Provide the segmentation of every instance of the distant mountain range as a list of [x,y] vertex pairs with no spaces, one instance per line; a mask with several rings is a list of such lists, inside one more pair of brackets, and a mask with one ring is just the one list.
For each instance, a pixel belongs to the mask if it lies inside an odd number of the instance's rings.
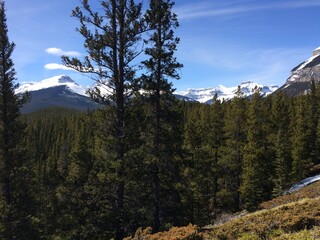
[[[68,76],[62,75],[36,82],[26,83],[21,85],[16,91],[16,93],[22,93],[28,91],[31,96],[31,101],[24,106],[22,110],[23,113],[32,112],[46,108],[55,106],[60,107],[69,108],[81,111],[90,110],[99,107],[99,105],[90,99],[86,92],[86,88],[78,84]],[[175,96],[179,99],[186,101],[197,101],[203,103],[211,103],[215,94],[217,94],[218,98],[227,100],[233,98],[238,87],[225,87],[221,85],[215,88],[197,89],[188,89],[184,91],[175,92]],[[260,87],[263,95],[268,95],[275,91],[278,87],[276,86],[264,86],[257,83],[245,82],[240,84],[241,89],[246,96],[252,96],[252,89],[256,86]]]
[[[220,86],[212,88],[189,89],[182,91],[175,92],[176,96],[181,99],[185,98],[190,101],[197,101],[202,103],[206,103],[210,104],[213,100],[213,97],[217,94],[218,99],[223,100],[228,100],[233,98],[239,86],[231,87],[226,87],[222,85],[218,85]],[[257,83],[251,82],[244,82],[239,85],[241,90],[245,96],[249,97],[253,94],[253,90],[256,86],[261,89],[261,94],[266,96],[271,94],[278,89],[278,86],[265,86]]]
[[[22,110],[23,113],[32,112],[49,107],[61,107],[73,109],[81,111],[96,109],[100,106],[93,101],[86,93],[87,88],[78,84],[68,76],[60,75],[51,78],[45,79],[41,81],[22,84],[16,91],[16,93],[22,93],[28,91],[31,96],[31,101],[24,106]],[[320,82],[320,48],[318,48],[313,51],[312,57],[300,64],[291,71],[291,75],[287,80],[285,84],[279,88],[278,86],[267,86],[251,82],[244,82],[239,85],[245,96],[249,97],[253,94],[252,90],[257,86],[261,89],[261,94],[265,96],[269,95],[277,91],[283,91],[289,95],[294,96],[302,94],[309,90],[311,81]],[[175,96],[179,99],[186,101],[192,101],[211,104],[216,93],[219,100],[228,100],[233,98],[239,86],[229,87],[219,85],[218,87],[194,89],[187,89],[184,91],[179,91],[175,92]]]

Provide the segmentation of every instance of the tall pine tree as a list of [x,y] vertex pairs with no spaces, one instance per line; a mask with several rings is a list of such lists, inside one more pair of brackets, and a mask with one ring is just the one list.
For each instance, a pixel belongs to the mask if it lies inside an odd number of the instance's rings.
[[[174,36],[174,29],[179,26],[176,14],[172,12],[173,1],[168,0],[150,0],[150,6],[145,15],[145,19],[149,29],[148,39],[144,41],[148,44],[144,53],[150,58],[142,63],[145,68],[147,73],[142,78],[142,84],[143,88],[146,92],[146,100],[147,104],[145,113],[147,119],[146,134],[147,154],[150,167],[150,173],[152,185],[153,219],[153,229],[155,232],[159,231],[161,224],[161,206],[165,202],[161,194],[163,191],[162,181],[167,177],[163,174],[166,172],[174,171],[175,163],[168,164],[173,160],[177,145],[173,142],[179,143],[178,139],[174,139],[175,135],[174,132],[177,128],[177,112],[175,108],[172,84],[168,82],[168,78],[179,79],[179,75],[177,70],[181,68],[183,64],[178,63],[174,55],[179,39]],[[165,166],[169,166],[166,170]]]
[[219,168],[219,176],[218,181],[219,187],[219,191],[217,195],[219,208],[223,211],[232,212],[238,211],[240,208],[240,196],[239,189],[241,181],[242,163],[243,161],[244,147],[246,140],[246,113],[247,101],[239,85],[236,93],[236,97],[225,105],[226,110],[224,128],[224,135],[225,141],[222,147],[222,156],[218,162]]
[[265,100],[260,94],[260,89],[256,88],[248,108],[247,122],[248,126],[247,133],[247,140],[244,148],[242,174],[242,182],[240,188],[240,192],[244,208],[250,210],[254,210],[260,202],[270,197],[271,189],[270,175],[272,163],[272,159],[270,156],[270,151],[268,137],[269,130],[268,127],[268,111]]
[[[109,154],[103,157],[106,165],[105,172],[111,164],[116,175],[112,182],[114,193],[109,192],[105,198],[109,199],[113,213],[111,214],[115,219],[114,224],[116,239],[122,239],[124,235],[124,230],[125,184],[126,163],[127,163],[126,155],[128,148],[126,141],[128,137],[127,127],[128,123],[127,118],[127,107],[130,97],[134,93],[135,72],[132,67],[132,63],[139,53],[136,50],[139,43],[142,28],[141,15],[142,4],[136,4],[134,0],[113,0],[101,1],[100,11],[94,11],[90,5],[88,0],[81,1],[81,7],[77,7],[73,12],[73,16],[79,19],[81,26],[79,31],[85,39],[84,45],[87,50],[88,55],[82,63],[79,59],[63,57],[64,63],[68,66],[82,72],[91,73],[100,85],[100,88],[95,88],[90,91],[91,96],[96,100],[105,104],[107,111],[105,125],[100,131],[109,133],[101,137],[106,138],[108,146],[105,146],[105,153]],[[108,92],[107,96],[102,94],[101,87]]]
[[3,1],[0,1],[0,169],[1,174],[0,213],[0,239],[31,239],[37,238],[31,227],[32,203],[29,186],[30,174],[28,170],[24,151],[21,144],[23,139],[24,126],[19,120],[20,113],[19,109],[26,100],[26,96],[15,95],[15,89],[19,86],[14,83],[16,74],[11,56],[16,45],[8,40],[8,30],[6,22],[5,5]]

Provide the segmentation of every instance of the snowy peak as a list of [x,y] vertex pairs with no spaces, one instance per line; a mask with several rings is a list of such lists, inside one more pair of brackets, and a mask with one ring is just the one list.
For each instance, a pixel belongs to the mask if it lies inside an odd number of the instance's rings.
[[[88,97],[86,93],[86,88],[78,84],[68,76],[64,75],[60,75],[51,78],[45,79],[41,81],[37,82],[31,82],[23,84],[16,90],[16,93],[21,93],[27,91],[31,93],[38,92],[37,95],[40,95],[40,90],[44,90],[52,92],[56,89],[61,96],[60,90],[64,89],[65,94],[69,95],[73,93],[86,97]],[[203,103],[212,103],[214,97],[217,93],[218,99],[223,100],[228,100],[233,98],[239,86],[231,87],[226,87],[222,85],[218,85],[217,87],[207,88],[192,89],[190,88],[183,91],[175,92],[176,98],[182,99],[186,101],[197,101]],[[267,96],[279,88],[276,86],[266,86],[256,83],[248,81],[249,82],[244,82],[239,85],[241,89],[245,96],[249,97],[253,94],[253,90],[256,86],[261,89],[261,95]],[[104,86],[95,85],[100,89],[102,94],[110,94],[111,90]]]
[[53,87],[64,86],[66,87],[73,92],[74,92],[80,95],[87,96],[86,93],[86,89],[83,87],[79,85],[68,76],[64,75],[61,75],[46,79],[38,82],[30,82],[22,84],[16,91],[16,93],[20,93],[28,91],[30,92],[34,91],[38,91],[44,89],[52,88]]
[[78,84],[73,81],[75,80],[72,80],[69,76],[63,75],[58,79],[59,84],[60,83],[75,83],[77,86]]
[[[216,93],[217,95],[219,100],[228,100],[234,98],[237,90],[239,86],[231,87],[226,87],[222,85],[219,85],[219,86],[211,88],[207,88],[193,89],[190,88],[184,91],[179,91],[175,93],[179,96],[181,96],[186,97],[202,103],[211,103]],[[266,96],[272,93],[279,88],[277,87],[279,86],[266,86],[256,83],[248,81],[249,82],[244,82],[239,85],[241,90],[244,94],[245,96],[249,97],[253,94],[253,90],[256,86],[261,89],[261,94]]]
[[313,52],[313,56],[317,56],[320,55],[320,47],[316,48]]
[[316,81],[317,83],[320,79],[320,47],[319,47],[312,52],[312,56],[307,60],[291,70],[291,76],[288,78],[287,83],[294,82],[310,82],[311,80],[312,79]]
[[286,82],[280,89],[282,91],[291,96],[295,96],[303,94],[309,91],[311,86],[311,82],[314,81],[315,83],[320,82],[320,47],[319,47],[312,52],[312,56],[307,60],[303,62],[296,67],[292,69],[290,77],[288,78]]

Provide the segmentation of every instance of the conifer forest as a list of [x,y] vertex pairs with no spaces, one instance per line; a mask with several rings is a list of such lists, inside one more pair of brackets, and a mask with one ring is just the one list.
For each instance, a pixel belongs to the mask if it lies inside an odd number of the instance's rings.
[[313,82],[309,93],[296,97],[290,97],[279,91],[267,97],[261,96],[259,88],[253,89],[254,94],[250,99],[245,97],[239,87],[236,97],[227,101],[219,101],[216,96],[211,105],[183,101],[175,99],[172,81],[180,80],[179,71],[183,66],[175,56],[180,40],[175,31],[179,26],[176,14],[172,12],[173,0],[149,0],[145,7],[133,0],[101,0],[100,12],[92,9],[88,0],[82,0],[71,14],[79,23],[78,31],[83,37],[88,56],[83,59],[62,57],[62,62],[67,66],[88,75],[107,90],[107,95],[99,88],[94,88],[89,91],[91,97],[103,107],[93,111],[81,112],[57,108],[50,108],[37,112],[22,115],[19,110],[29,98],[28,94],[15,94],[16,84],[16,74],[12,57],[15,45],[8,37],[4,1],[0,6],[0,239],[53,239],[122,239],[133,234],[140,227],[152,227],[153,233],[166,230],[173,226],[184,226],[190,223],[202,226],[211,223],[222,214],[237,212],[244,209],[253,212],[261,202],[280,195],[294,183],[308,176],[311,166],[320,163],[320,85]]

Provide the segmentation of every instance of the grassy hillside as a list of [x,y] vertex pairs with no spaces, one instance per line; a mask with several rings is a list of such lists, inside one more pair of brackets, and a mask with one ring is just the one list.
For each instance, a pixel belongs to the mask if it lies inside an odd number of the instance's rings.
[[163,240],[172,239],[179,240],[216,239],[231,240],[235,239],[248,240],[257,240],[272,239],[276,240],[289,239],[320,239],[320,181],[306,187],[289,195],[281,196],[260,205],[260,210],[253,213],[243,213],[233,216],[233,220],[228,221],[225,223],[213,226],[208,226],[202,229],[192,225],[180,228],[173,228],[169,231],[152,235],[150,229],[143,230],[139,229],[134,237],[127,239],[142,240],[152,240],[156,239]]

